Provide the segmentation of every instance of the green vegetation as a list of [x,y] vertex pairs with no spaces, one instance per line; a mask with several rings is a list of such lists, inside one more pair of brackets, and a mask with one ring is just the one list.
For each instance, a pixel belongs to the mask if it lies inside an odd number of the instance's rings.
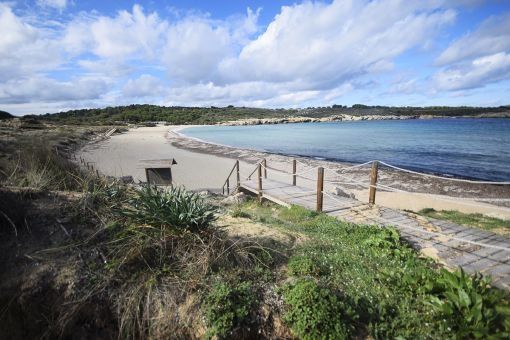
[[9,113],[5,111],[0,110],[0,120],[5,119],[9,119],[14,117]]
[[144,185],[136,194],[130,202],[132,209],[125,209],[124,215],[130,217],[134,222],[164,229],[171,229],[175,232],[183,230],[197,231],[210,225],[216,218],[214,214],[215,208],[205,203],[202,197],[196,193],[188,192],[181,187],[171,188],[168,192],[157,187]]
[[[288,262],[288,274],[298,280],[284,287],[283,294],[288,309],[284,316],[295,334],[301,337],[318,337],[317,329],[323,329],[325,333],[320,333],[320,337],[339,337],[344,329],[348,338],[368,334],[374,338],[443,338],[462,337],[474,338],[483,337],[506,338],[510,331],[510,298],[508,293],[490,287],[488,279],[480,276],[470,277],[460,270],[454,273],[443,270],[437,270],[435,264],[428,260],[420,258],[416,252],[401,242],[397,229],[348,224],[324,215],[319,215],[298,207],[279,209],[276,218],[280,222],[272,225],[304,236],[307,240],[294,250]],[[256,219],[256,210],[248,204],[245,209]],[[332,317],[333,312],[340,316]]]
[[500,337],[509,337],[510,315],[510,306],[506,303],[501,303],[502,294],[495,290],[490,289],[489,282],[479,274],[471,278],[461,269],[453,273],[451,273],[443,269],[439,278],[434,284],[433,292],[436,294],[431,298],[429,302],[432,307],[436,317],[443,317],[451,322],[447,324],[440,324],[443,328],[452,329],[457,338],[491,338],[496,334]]
[[226,337],[234,328],[242,325],[249,315],[251,309],[255,299],[250,283],[246,282],[238,283],[235,285],[231,285],[225,282],[218,282],[212,288],[208,295],[206,295],[203,305],[206,321],[209,328],[207,333],[208,337],[215,336],[222,338]]
[[[301,116],[313,118],[319,118],[343,114],[357,116],[373,115],[386,116],[390,115],[403,116],[410,116],[431,115],[443,117],[470,116],[476,116],[482,114],[509,114],[510,106],[490,107],[485,108],[477,107],[405,107],[371,106],[356,104],[351,107],[340,105],[333,105],[329,107],[311,107],[304,109],[272,109],[237,107],[230,105],[226,107],[182,107],[178,106],[168,107],[145,104],[102,108],[104,109],[83,109],[44,115],[37,118],[53,123],[78,124],[98,124],[96,125],[134,123],[162,121],[172,124],[213,124],[226,121],[254,118],[262,119],[273,118],[287,118],[295,116]],[[27,118],[36,118],[35,116],[27,116]]]
[[431,208],[427,208],[419,211],[418,214],[437,219],[451,221],[451,222],[469,227],[492,231],[499,234],[510,236],[510,221],[487,216],[482,214],[467,214],[456,211],[448,210],[437,211]]
[[198,107],[168,107],[152,105],[128,105],[130,106],[110,107],[99,109],[89,109],[75,110],[64,112],[39,116],[38,118],[53,123],[80,124],[117,124],[162,121],[167,122],[170,124],[213,124],[219,122],[231,120],[253,118],[286,117],[293,115],[297,112],[295,109],[272,109],[250,108],[229,106],[224,108],[212,107],[208,108]]
[[296,284],[285,287],[284,292],[284,301],[289,306],[289,310],[285,315],[284,320],[288,322],[295,335],[302,339],[317,339],[321,338],[334,339],[346,339],[346,332],[343,325],[342,305],[338,300],[335,294],[331,292],[326,288],[321,287],[314,281],[307,279],[300,279]]

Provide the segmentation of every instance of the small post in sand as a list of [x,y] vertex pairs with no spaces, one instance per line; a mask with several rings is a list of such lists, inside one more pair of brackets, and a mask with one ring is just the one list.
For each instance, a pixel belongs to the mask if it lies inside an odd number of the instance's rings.
[[230,190],[229,179],[228,177],[226,181],[227,195],[230,195]]
[[369,200],[369,204],[375,204],[376,186],[378,175],[378,161],[373,161],[372,166],[370,177],[370,181]]
[[257,170],[258,172],[258,197],[259,203],[262,203],[262,174],[261,167],[262,169],[262,165],[259,161]]
[[264,178],[267,179],[267,162],[265,158],[263,159],[264,173]]
[[323,192],[324,172],[324,168],[319,166],[318,170],[317,189],[317,200],[316,211],[318,212],[322,212],[323,208]]
[[296,159],[293,159],[293,186],[296,186],[296,174],[297,164]]

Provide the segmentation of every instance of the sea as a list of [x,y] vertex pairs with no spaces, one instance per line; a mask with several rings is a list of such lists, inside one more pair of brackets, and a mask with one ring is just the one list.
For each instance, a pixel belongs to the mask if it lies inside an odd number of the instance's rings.
[[447,118],[445,119],[416,119],[402,120],[356,121],[239,126],[210,126],[192,127],[181,130],[184,135],[212,143],[247,149],[286,155],[294,155],[341,162],[362,163],[373,160],[378,160],[406,169],[451,177],[492,181],[510,181],[510,119],[500,118]]

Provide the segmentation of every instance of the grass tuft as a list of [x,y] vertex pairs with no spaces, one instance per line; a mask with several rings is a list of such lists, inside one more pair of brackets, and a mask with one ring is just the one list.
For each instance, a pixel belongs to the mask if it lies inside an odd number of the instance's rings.
[[454,223],[469,227],[482,229],[495,232],[499,234],[510,236],[510,220],[504,220],[477,213],[473,214],[467,214],[451,210],[444,210],[440,211],[430,208],[426,208],[419,211],[417,214],[437,219],[450,221]]

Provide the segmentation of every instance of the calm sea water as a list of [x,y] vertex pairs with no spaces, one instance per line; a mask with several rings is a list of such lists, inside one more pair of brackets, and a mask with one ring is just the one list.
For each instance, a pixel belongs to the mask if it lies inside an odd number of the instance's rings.
[[353,163],[361,163],[376,159],[398,166],[425,172],[459,177],[498,181],[510,181],[510,119],[460,119],[369,121],[242,126],[212,126],[188,128],[181,131],[185,135],[218,144],[282,154],[304,156]]

